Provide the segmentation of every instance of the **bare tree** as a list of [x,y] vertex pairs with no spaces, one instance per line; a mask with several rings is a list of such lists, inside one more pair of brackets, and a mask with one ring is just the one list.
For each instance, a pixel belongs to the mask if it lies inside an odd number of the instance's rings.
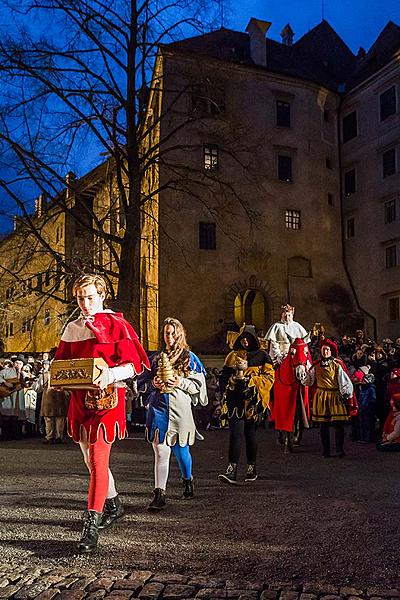
[[[225,211],[228,196],[237,200],[239,209],[251,217],[251,211],[232,184],[182,164],[182,153],[194,148],[190,143],[178,141],[180,131],[203,117],[202,110],[222,113],[223,104],[205,72],[199,71],[196,91],[191,81],[164,91],[163,108],[157,110],[158,96],[163,85],[160,47],[178,38],[212,29],[218,22],[222,0],[163,0],[29,0],[8,6],[18,26],[17,33],[0,40],[0,69],[5,88],[0,111],[0,141],[2,156],[0,185],[7,200],[15,206],[23,223],[22,238],[31,240],[24,257],[25,262],[35,252],[42,252],[48,257],[55,273],[67,281],[79,271],[95,268],[104,273],[115,286],[115,302],[135,324],[139,324],[140,296],[140,255],[141,225],[152,200],[164,189],[171,188],[195,196],[199,202],[207,203],[207,197],[218,198],[209,204],[209,210],[215,213]],[[81,243],[80,252],[61,253],[43,233],[47,220],[53,220],[58,213],[66,215]],[[193,110],[160,133],[160,124],[187,94],[192,98]],[[93,204],[93,194],[87,193],[90,186],[95,190],[108,187],[108,204],[100,211]],[[236,136],[232,133],[232,143],[224,148],[241,167],[246,168],[246,157],[241,155]],[[82,165],[96,167],[81,180],[64,174],[82,169]],[[39,218],[32,218],[32,199],[41,194]],[[165,171],[162,180],[155,175],[161,165]],[[101,255],[106,250],[109,261],[101,261]],[[45,296],[55,291],[48,288],[42,291]],[[13,275],[18,282],[18,270],[14,269]]]

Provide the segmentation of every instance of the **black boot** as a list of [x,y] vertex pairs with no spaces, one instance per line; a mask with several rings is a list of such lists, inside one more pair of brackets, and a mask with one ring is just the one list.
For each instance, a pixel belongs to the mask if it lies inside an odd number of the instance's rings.
[[125,510],[123,505],[118,495],[112,498],[106,499],[103,510],[102,517],[99,527],[100,530],[110,527],[113,523],[124,516]]
[[166,500],[165,491],[157,487],[154,491],[154,497],[152,501],[148,506],[148,511],[155,512],[155,511],[159,511],[165,508],[166,504]]
[[193,480],[192,478],[188,479],[182,478],[183,483],[184,487],[183,496],[181,496],[185,499],[190,499],[194,497],[194,485]]
[[292,436],[290,432],[284,432],[284,453],[286,454],[291,453],[293,452],[292,441]]
[[247,465],[247,469],[245,478],[245,482],[250,482],[255,481],[258,477],[258,476],[255,463],[250,463]]
[[82,534],[80,541],[78,544],[78,552],[82,554],[91,553],[96,549],[98,541],[99,531],[99,525],[103,514],[92,510],[89,510],[85,519],[83,527]]
[[231,484],[235,484],[237,483],[236,478],[237,480],[237,464],[233,463],[229,463],[224,474],[222,474],[218,475],[218,477],[221,481],[226,482]]

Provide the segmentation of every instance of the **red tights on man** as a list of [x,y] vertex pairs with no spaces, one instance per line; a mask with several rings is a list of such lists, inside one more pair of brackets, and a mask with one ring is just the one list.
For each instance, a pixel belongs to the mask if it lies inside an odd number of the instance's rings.
[[102,512],[107,495],[108,487],[108,473],[109,461],[112,444],[105,442],[103,428],[99,427],[97,442],[89,445],[89,454],[90,476],[88,499],[88,510],[92,510],[98,512]]

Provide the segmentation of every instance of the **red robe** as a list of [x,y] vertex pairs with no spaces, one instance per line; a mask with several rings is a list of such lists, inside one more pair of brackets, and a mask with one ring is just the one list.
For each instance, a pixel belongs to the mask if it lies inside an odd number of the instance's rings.
[[[68,324],[65,330],[55,355],[56,360],[101,357],[106,361],[109,367],[120,366],[128,363],[132,364],[136,375],[141,374],[145,368],[150,368],[148,358],[133,328],[123,317],[122,313],[100,312],[86,319],[80,318]],[[84,402],[86,392],[82,390],[75,390],[71,394],[69,409],[67,417],[68,425],[68,433],[76,443],[81,440],[81,426],[85,428],[89,443],[96,443],[99,427],[103,427],[105,440],[109,443],[114,442],[116,437],[123,439],[126,435],[125,388],[118,388],[118,403],[115,408],[106,410],[86,409]]]

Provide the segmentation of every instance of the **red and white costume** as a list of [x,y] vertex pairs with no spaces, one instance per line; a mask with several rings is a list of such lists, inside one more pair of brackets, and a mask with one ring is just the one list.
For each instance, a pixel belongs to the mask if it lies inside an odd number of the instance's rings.
[[106,497],[114,497],[116,493],[112,474],[108,467],[111,447],[116,438],[123,439],[126,435],[125,386],[121,381],[141,374],[145,368],[150,368],[148,359],[135,331],[120,313],[104,310],[93,315],[80,317],[66,326],[55,356],[57,360],[100,357],[104,359],[113,375],[112,380],[117,389],[118,403],[114,408],[102,410],[86,408],[85,403],[86,390],[72,391],[67,419],[68,425],[68,433],[80,446],[90,473],[90,480],[88,502],[88,509],[98,512],[102,511]]
[[[139,341],[136,333],[130,324],[126,321],[121,313],[115,313],[111,311],[104,311],[88,317],[82,316],[68,324],[63,334],[55,356],[56,360],[101,357],[106,361],[109,367],[132,365],[132,371],[128,376],[134,377],[142,373],[145,368],[150,368],[147,356]],[[116,437],[123,439],[126,435],[125,398],[125,386],[118,388],[118,405],[112,409],[100,411],[86,408],[84,402],[86,392],[82,390],[72,391],[68,415],[68,432],[75,442],[81,441],[81,427],[85,427],[88,441],[93,444],[97,440],[99,427],[103,427],[105,440],[109,443],[114,442]]]

